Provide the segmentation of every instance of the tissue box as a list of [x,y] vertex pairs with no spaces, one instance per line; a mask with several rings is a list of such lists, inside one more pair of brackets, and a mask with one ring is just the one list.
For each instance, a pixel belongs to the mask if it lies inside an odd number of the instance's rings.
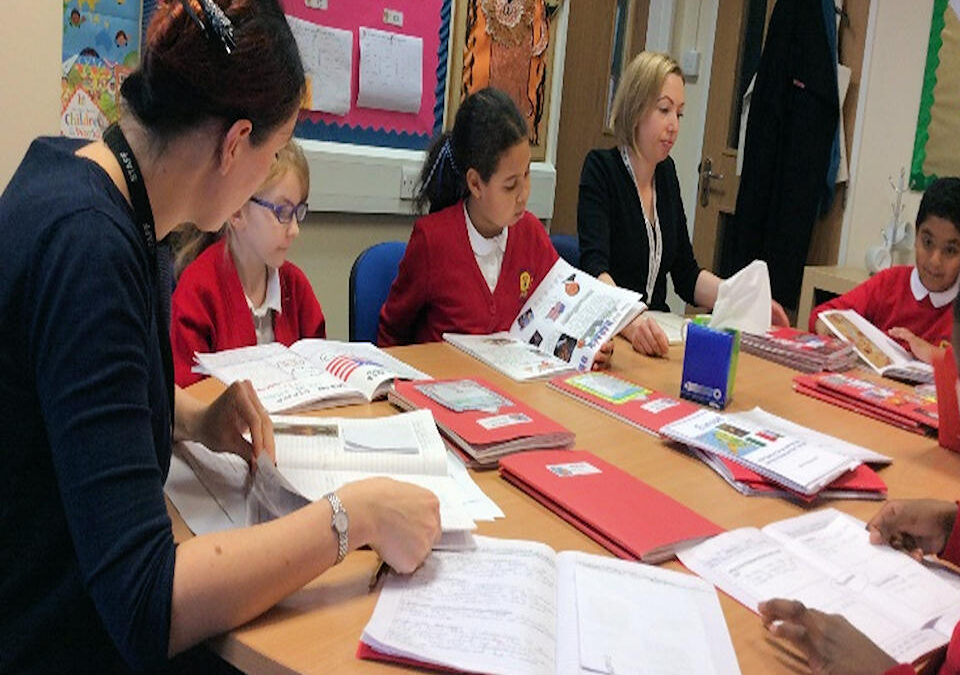
[[695,323],[689,323],[687,328],[680,396],[698,403],[722,409],[731,401],[739,351],[740,333],[734,330],[717,330]]

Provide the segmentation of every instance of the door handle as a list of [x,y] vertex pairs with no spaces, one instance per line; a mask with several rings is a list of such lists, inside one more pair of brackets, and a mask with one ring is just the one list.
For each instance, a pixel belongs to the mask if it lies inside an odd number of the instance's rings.
[[724,180],[724,174],[716,174],[712,172],[712,159],[709,157],[705,157],[700,164],[699,168],[700,180],[699,200],[701,206],[705,208],[709,205],[710,187],[710,180]]

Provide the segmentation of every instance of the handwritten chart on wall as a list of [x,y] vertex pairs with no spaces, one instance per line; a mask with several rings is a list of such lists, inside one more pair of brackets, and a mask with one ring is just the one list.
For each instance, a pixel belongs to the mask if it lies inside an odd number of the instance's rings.
[[[301,110],[295,134],[300,138],[408,149],[425,149],[433,135],[441,130],[444,110],[451,0],[389,0],[383,1],[327,0],[325,10],[308,7],[304,0],[283,0],[284,9],[301,50],[306,71],[313,69],[309,84],[310,110]],[[411,81],[411,74],[419,71],[420,77]]]

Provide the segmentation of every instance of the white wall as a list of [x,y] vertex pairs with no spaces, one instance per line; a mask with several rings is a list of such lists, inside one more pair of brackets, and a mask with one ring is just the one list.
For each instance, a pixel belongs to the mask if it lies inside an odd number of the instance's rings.
[[[877,240],[879,230],[891,211],[888,178],[910,163],[933,0],[884,0],[873,3],[872,46],[861,95],[863,99],[859,139],[855,139],[841,263],[862,267],[864,251]],[[6,185],[30,140],[37,135],[58,132],[61,3],[31,0],[3,0],[4,21],[0,23],[0,55],[9,66],[0,71],[0,104],[7,120],[0,134],[0,189]],[[360,250],[379,240],[408,238],[412,219],[408,216],[364,216],[330,213],[310,215],[291,259],[306,271],[327,314],[330,337],[342,338],[347,335],[346,290],[350,266]],[[702,139],[718,0],[676,0],[672,52],[678,59],[685,50],[694,46],[701,52],[700,76],[686,85],[686,113],[673,155],[677,165],[689,226],[692,232],[697,182],[696,170]],[[912,219],[919,203],[919,195],[909,194],[905,211]],[[682,304],[674,297],[670,306],[681,310]]]
[[[698,182],[698,171],[704,134],[708,94],[718,8],[718,0],[677,0],[675,9],[673,38],[671,44],[671,56],[679,62],[684,52],[695,48],[700,54],[699,75],[694,78],[687,76],[685,88],[685,110],[677,141],[671,153],[676,165],[687,219],[688,228],[691,238],[694,228]],[[686,304],[674,293],[672,285],[668,284],[667,302],[673,311],[683,313]]]
[[[901,166],[909,169],[911,163],[934,0],[882,0],[871,4],[871,24],[868,29],[863,81],[860,97],[858,129],[851,158],[851,187],[846,207],[839,264],[863,268],[866,249],[880,243],[880,230],[890,219],[893,194],[888,180],[898,178]],[[911,192],[904,196],[904,217],[913,222],[921,197],[920,193]],[[895,262],[913,263],[913,252],[900,253]]]
[[0,133],[0,192],[5,187],[34,136],[58,133],[59,123],[61,26],[62,4],[48,0],[2,0],[3,19],[0,23],[0,60],[5,64],[0,70],[0,110],[4,111],[3,129]]

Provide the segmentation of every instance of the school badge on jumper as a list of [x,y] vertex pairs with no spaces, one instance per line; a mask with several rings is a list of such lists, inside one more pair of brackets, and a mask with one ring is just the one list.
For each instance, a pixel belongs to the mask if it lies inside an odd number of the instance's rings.
[[519,278],[520,294],[521,299],[526,298],[528,294],[531,285],[532,277],[528,271],[522,271]]

